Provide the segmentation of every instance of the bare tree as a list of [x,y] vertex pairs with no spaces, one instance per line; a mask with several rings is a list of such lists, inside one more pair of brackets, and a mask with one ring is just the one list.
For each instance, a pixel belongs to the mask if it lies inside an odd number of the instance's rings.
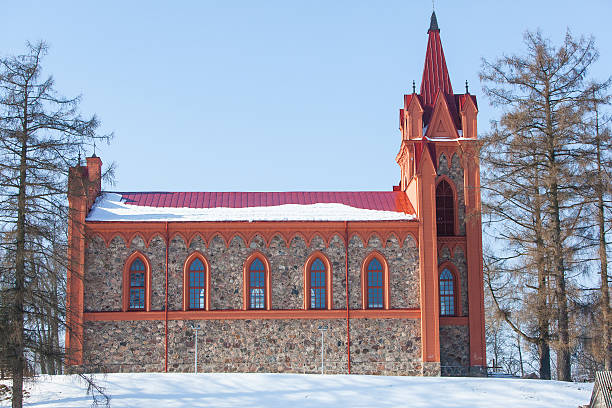
[[[58,250],[66,238],[57,236],[58,219],[64,221],[67,216],[65,199],[68,167],[76,163],[81,150],[96,139],[109,139],[111,135],[96,135],[99,123],[96,117],[82,118],[79,112],[79,98],[65,98],[56,94],[52,77],[43,79],[41,61],[47,51],[46,43],[41,42],[27,45],[27,54],[0,59],[0,192],[0,232],[4,253],[11,261],[7,263],[8,269],[3,271],[4,287],[3,305],[8,321],[7,356],[10,361],[13,381],[12,392],[12,407],[21,407],[23,402],[23,378],[27,363],[28,351],[35,350],[42,352],[33,335],[37,315],[50,310],[55,319],[62,319],[62,312],[57,313],[60,297],[42,296],[51,292],[59,293],[61,281],[60,272],[67,264]],[[44,323],[41,330],[56,333],[57,327]],[[46,291],[40,288],[50,284]]]
[[[534,317],[538,322],[536,336],[523,336],[541,344],[541,360],[545,361],[548,346],[554,345],[557,359],[557,379],[567,381],[571,380],[571,362],[572,346],[568,292],[568,282],[580,261],[576,256],[583,248],[581,228],[585,204],[577,192],[579,176],[577,161],[581,139],[582,122],[588,109],[592,88],[603,89],[607,84],[587,84],[587,71],[598,57],[593,38],[574,39],[568,32],[561,47],[555,47],[538,32],[534,33],[527,32],[524,38],[527,49],[524,55],[505,56],[492,63],[484,61],[480,76],[484,84],[484,90],[494,104],[503,110],[502,118],[484,140],[483,160],[489,175],[484,179],[486,206],[492,221],[503,225],[495,238],[509,245],[507,251],[497,258],[498,268],[514,275],[514,282],[535,293]],[[546,367],[541,367],[541,376],[546,377]],[[529,298],[523,298],[522,303],[529,304]]]

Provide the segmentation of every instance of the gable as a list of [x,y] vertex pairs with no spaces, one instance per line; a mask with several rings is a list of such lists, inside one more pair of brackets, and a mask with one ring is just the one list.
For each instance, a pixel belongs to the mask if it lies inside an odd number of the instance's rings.
[[439,92],[436,99],[433,110],[425,136],[429,138],[450,139],[458,138],[458,134],[446,99],[443,94]]

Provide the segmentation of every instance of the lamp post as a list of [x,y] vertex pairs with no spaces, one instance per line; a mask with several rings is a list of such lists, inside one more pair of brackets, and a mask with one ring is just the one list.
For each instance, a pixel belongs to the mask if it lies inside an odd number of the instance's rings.
[[198,331],[201,327],[198,325],[193,325],[192,323],[191,328],[194,330],[195,334],[195,344],[194,363],[194,373],[196,373],[197,375],[198,369],[197,370],[198,365]]
[[327,332],[328,326],[326,325],[321,325],[317,328],[321,333],[321,374],[324,374],[324,334],[326,330]]

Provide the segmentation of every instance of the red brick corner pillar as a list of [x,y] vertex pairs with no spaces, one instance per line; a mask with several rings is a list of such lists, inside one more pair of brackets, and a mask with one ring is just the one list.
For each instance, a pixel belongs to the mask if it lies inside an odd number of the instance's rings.
[[87,199],[86,195],[87,187],[86,181],[87,179],[86,168],[82,166],[71,167],[69,172],[68,195],[69,206],[68,223],[68,242],[67,259],[68,263],[67,278],[66,319],[65,361],[66,365],[82,365],[83,313],[83,285],[85,241],[85,219],[87,211]]
[[421,325],[423,375],[435,376],[440,375],[439,307],[438,294],[438,268],[436,222],[435,213],[435,187],[436,171],[429,155],[424,153],[419,179],[418,192],[419,206],[419,251],[420,273]]
[[471,371],[475,374],[484,374],[486,367],[486,356],[484,328],[484,297],[483,278],[481,206],[479,163],[476,147],[465,142],[463,150],[467,152],[466,159],[466,165],[467,173],[465,177],[465,183],[466,233],[468,285],[470,356]]

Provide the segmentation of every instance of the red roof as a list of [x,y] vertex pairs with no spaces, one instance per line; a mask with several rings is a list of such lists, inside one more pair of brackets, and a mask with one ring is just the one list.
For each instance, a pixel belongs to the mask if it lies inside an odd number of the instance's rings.
[[430,29],[428,33],[429,37],[423,74],[421,85],[420,93],[422,104],[432,106],[439,90],[448,95],[453,95],[453,92],[440,38],[440,31]]
[[304,205],[320,203],[338,203],[357,208],[385,211],[403,212],[409,214],[416,214],[405,193],[400,191],[365,191],[363,192],[119,192],[127,204],[140,206],[163,207],[213,208],[217,207],[234,208],[273,206],[288,204],[299,204]]

